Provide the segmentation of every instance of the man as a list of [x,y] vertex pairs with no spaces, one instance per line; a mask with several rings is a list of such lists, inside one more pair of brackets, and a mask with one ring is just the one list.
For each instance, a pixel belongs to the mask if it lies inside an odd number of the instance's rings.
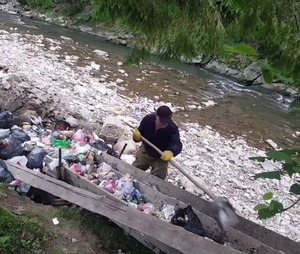
[[177,125],[172,121],[172,112],[169,107],[165,106],[160,106],[156,112],[145,116],[142,120],[138,129],[133,132],[133,139],[137,142],[141,141],[141,135],[148,140],[162,151],[163,151],[162,156],[156,151],[148,145],[143,142],[136,155],[136,159],[133,163],[134,166],[141,169],[145,171],[151,166],[151,174],[156,176],[162,179],[166,179],[168,163],[172,158],[180,153],[182,149],[182,145]]

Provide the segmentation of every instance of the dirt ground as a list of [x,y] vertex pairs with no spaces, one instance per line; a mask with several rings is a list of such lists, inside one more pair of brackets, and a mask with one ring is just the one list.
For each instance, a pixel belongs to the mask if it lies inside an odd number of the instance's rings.
[[[54,237],[38,254],[90,254],[111,254],[116,252],[114,252],[104,249],[103,244],[100,239],[88,230],[68,219],[57,217],[60,208],[39,204],[32,201],[27,197],[21,196],[14,191],[8,191],[4,193],[0,193],[0,205],[15,214],[19,215],[26,214],[30,214],[34,217],[38,217],[40,223],[47,229],[54,234]],[[52,221],[56,216],[60,223],[58,225],[54,225]]]

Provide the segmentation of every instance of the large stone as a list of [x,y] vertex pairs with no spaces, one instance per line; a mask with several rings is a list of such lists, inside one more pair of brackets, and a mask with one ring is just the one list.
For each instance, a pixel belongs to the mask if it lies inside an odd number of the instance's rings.
[[18,84],[22,82],[21,78],[17,75],[15,74],[11,74],[9,78],[9,82],[10,80],[12,83],[13,84]]
[[36,111],[32,110],[19,110],[14,113],[14,124],[17,125],[22,125],[23,122],[27,122],[30,123],[31,121],[30,117],[33,116],[38,117],[38,115]]
[[125,127],[120,119],[116,117],[110,117],[112,116],[105,118],[101,131],[101,135],[105,137],[105,138],[109,140],[113,140],[116,142],[124,133],[124,129]]
[[261,67],[256,63],[252,63],[244,69],[242,76],[245,82],[246,81],[253,81],[253,85],[260,84],[264,83],[263,77],[259,75],[261,75]]
[[67,118],[66,116],[66,120],[71,126],[72,127],[77,127],[79,124],[79,120],[78,120],[72,116],[68,116]]
[[8,81],[4,80],[2,81],[2,85],[5,90],[9,90],[12,86],[11,85]]

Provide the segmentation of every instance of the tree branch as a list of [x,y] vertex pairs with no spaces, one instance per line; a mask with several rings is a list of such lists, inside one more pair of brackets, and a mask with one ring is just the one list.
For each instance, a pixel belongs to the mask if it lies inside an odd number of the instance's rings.
[[294,206],[300,201],[300,197],[299,196],[298,200],[296,200],[293,204],[288,207],[283,209],[283,210],[279,212],[277,213],[282,213],[290,209]]

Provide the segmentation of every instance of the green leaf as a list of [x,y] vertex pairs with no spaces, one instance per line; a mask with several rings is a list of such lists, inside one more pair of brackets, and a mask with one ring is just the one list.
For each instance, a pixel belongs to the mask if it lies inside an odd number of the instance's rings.
[[267,154],[268,158],[278,161],[283,161],[287,163],[292,163],[292,161],[293,161],[291,157],[288,153],[283,150],[281,151],[273,151],[267,152]]
[[259,178],[263,178],[274,179],[280,180],[281,178],[282,172],[278,171],[269,171],[271,172],[267,172],[256,174],[254,177],[255,180]]
[[274,83],[273,82],[273,73],[269,70],[263,70],[263,75],[264,81],[268,84]]
[[268,157],[249,157],[250,160],[255,160],[260,162],[264,162],[267,158]]
[[255,49],[247,44],[241,43],[234,46],[230,46],[226,44],[223,47],[224,51],[230,53],[242,54],[251,56],[255,56],[257,54]]
[[300,173],[300,166],[296,166],[292,168],[294,173]]
[[259,209],[258,212],[258,218],[261,219],[266,219],[272,217],[273,215],[269,209],[267,208],[261,208],[263,209]]
[[293,184],[290,188],[289,192],[290,191],[292,193],[297,194],[295,195],[300,195],[300,185],[298,184]]
[[300,154],[300,148],[296,148],[292,149],[286,149],[279,151],[286,154],[290,156],[298,154]]
[[271,192],[267,192],[269,193],[265,193],[263,196],[264,201],[265,200],[269,200],[273,198],[273,193]]
[[284,164],[283,169],[287,172],[290,177],[292,177],[293,174],[296,173],[294,169],[295,169],[294,165],[292,164]]
[[284,208],[283,209],[283,204],[275,200],[272,200],[268,208],[273,214],[277,213],[283,210]]
[[280,74],[275,73],[277,74],[275,74],[276,79],[285,83],[293,84],[294,82],[293,78],[284,76]]
[[259,204],[254,207],[255,212],[256,210],[260,210],[268,207],[264,204]]

